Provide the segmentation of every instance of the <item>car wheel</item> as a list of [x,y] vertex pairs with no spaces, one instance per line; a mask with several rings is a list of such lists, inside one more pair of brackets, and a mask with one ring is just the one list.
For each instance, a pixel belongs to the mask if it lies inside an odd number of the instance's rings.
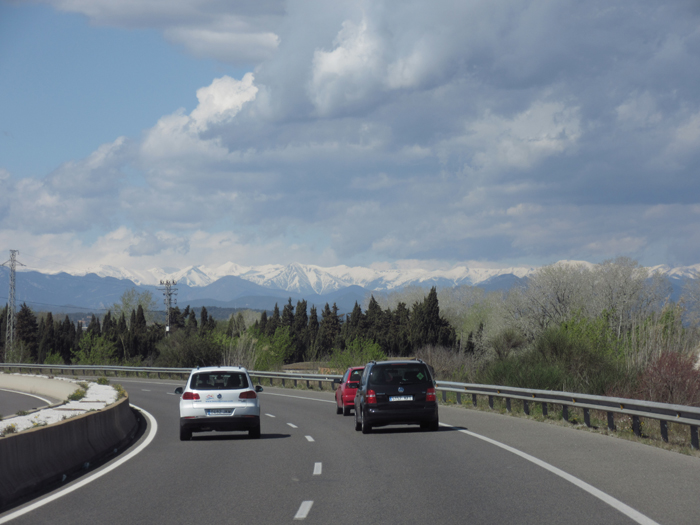
[[337,399],[336,402],[336,414],[340,415],[341,414],[343,413],[343,408],[342,406],[338,404]]
[[439,429],[439,419],[436,418],[434,421],[430,422],[429,426],[429,430],[432,431],[438,431]]
[[372,426],[366,422],[366,419],[363,414],[361,429],[361,430],[363,434],[368,434],[372,432]]
[[355,429],[356,431],[360,431],[362,429],[362,425],[361,424],[358,420],[358,412],[356,409],[355,414]]
[[192,438],[192,434],[191,430],[187,430],[181,427],[180,430],[180,440],[183,441],[188,441]]
[[250,429],[248,432],[249,438],[254,439],[259,439],[261,436],[261,429],[259,425]]
[[343,409],[343,415],[345,416],[349,416],[351,415],[350,410],[351,412],[351,407],[349,406],[344,406]]

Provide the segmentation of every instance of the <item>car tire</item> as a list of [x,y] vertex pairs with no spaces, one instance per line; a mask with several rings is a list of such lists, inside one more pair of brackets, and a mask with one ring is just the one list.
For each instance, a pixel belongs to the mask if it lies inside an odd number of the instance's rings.
[[355,430],[358,431],[362,430],[362,425],[358,420],[358,412],[356,409],[355,416]]
[[248,432],[249,438],[254,439],[259,439],[261,436],[261,428],[259,424],[258,426],[251,428]]
[[338,404],[336,399],[336,414],[339,415],[343,413],[343,407]]
[[349,406],[343,406],[343,415],[346,416],[350,416],[351,414],[351,407]]
[[432,431],[438,431],[439,429],[439,420],[437,417],[434,421],[430,422],[429,426],[429,430]]
[[372,427],[368,422],[367,424],[366,419],[363,414],[363,416],[361,428],[361,430],[363,434],[370,434],[372,431]]
[[183,441],[188,441],[192,438],[192,434],[191,430],[187,430],[181,427],[180,430],[180,440]]

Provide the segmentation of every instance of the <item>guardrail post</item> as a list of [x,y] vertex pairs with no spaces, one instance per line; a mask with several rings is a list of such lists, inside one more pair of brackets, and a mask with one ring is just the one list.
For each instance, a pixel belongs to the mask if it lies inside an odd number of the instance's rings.
[[526,415],[530,415],[529,402],[530,401],[524,400],[523,401],[523,410]]
[[506,408],[509,413],[511,412],[511,400],[510,398],[506,398]]
[[668,422],[664,420],[660,420],[660,429],[662,440],[667,443],[668,443]]
[[282,387],[285,387],[285,380],[286,379],[282,378]]
[[546,402],[542,402],[544,403],[541,403],[542,407],[542,413],[545,418],[548,416],[548,407]]
[[489,395],[488,397],[488,401],[490,409],[493,409],[494,407],[493,396]]
[[294,383],[294,387],[297,387],[297,381],[295,378]]
[[306,381],[307,385],[307,388],[310,389],[311,389],[310,382],[309,380]]
[[273,384],[273,378],[271,377],[269,378],[270,382],[270,385],[272,388]]
[[632,416],[633,426],[633,430],[634,434],[638,437],[641,437],[641,426],[639,416],[634,415]]
[[563,403],[562,408],[562,416],[564,420],[564,421],[569,422],[568,405],[564,405]]
[[322,381],[319,380],[319,390],[323,390]]
[[700,447],[698,439],[698,427],[691,424],[690,429],[691,447],[697,451]]
[[461,393],[457,392],[459,393],[456,393],[457,404],[461,405],[462,404],[461,397]]
[[588,408],[584,408],[583,410],[584,418],[584,422],[586,426],[586,427],[590,428],[591,427],[590,418],[590,411]]
[[477,407],[477,394],[472,394],[472,403],[474,407]]
[[607,422],[608,430],[613,431],[617,430],[616,429],[614,417],[614,412],[607,411]]

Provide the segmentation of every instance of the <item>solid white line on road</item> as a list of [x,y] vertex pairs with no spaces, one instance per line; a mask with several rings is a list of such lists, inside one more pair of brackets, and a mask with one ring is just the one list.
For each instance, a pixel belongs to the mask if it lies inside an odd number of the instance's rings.
[[151,392],[151,390],[146,389],[142,389],[142,391],[147,392]]
[[156,419],[150,414],[144,410],[133,405],[129,405],[138,410],[147,417],[151,425],[151,429],[147,437],[137,448],[127,455],[86,478],[59,491],[24,508],[0,518],[0,525],[34,510],[63,496],[78,489],[117,468],[130,459],[138,454],[152,442],[158,430],[158,425]]
[[307,441],[311,442],[315,442],[314,441],[313,437],[312,437],[308,435],[304,436],[306,437]]
[[298,428],[297,426],[291,423],[287,423],[287,425],[293,428]]
[[29,393],[25,392],[7,389],[2,388],[0,391],[3,391],[12,393],[19,394],[35,398],[40,400],[48,405],[52,405],[52,401],[34,394]]
[[321,475],[322,473],[322,464],[321,462],[317,462],[314,464],[314,468],[313,475]]
[[277,416],[271,415],[273,414],[266,413],[265,415],[271,418],[275,418]]
[[305,519],[308,515],[310,511],[314,501],[304,501],[300,506],[295,516],[294,515],[294,520],[301,520]]
[[[659,525],[658,523],[613,497],[607,494],[578,478],[554,466],[524,452],[492,439],[463,429],[459,429],[460,432],[484,441],[501,448],[514,454],[541,467],[571,483],[611,506],[637,523],[641,525]],[[450,428],[457,428],[449,425],[440,422],[440,425]]]

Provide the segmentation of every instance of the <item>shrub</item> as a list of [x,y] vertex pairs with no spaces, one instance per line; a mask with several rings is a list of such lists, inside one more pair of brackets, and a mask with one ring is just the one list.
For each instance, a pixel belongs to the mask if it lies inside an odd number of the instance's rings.
[[96,383],[100,385],[109,385],[110,383],[110,381],[105,377],[101,377],[97,379]]
[[0,437],[2,437],[6,436],[10,434],[13,434],[17,432],[17,428],[15,424],[10,424],[5,427],[1,432],[0,430]]
[[656,360],[651,362],[640,376],[635,396],[650,401],[692,406],[700,406],[700,371],[694,369],[694,360],[692,356],[684,355],[677,352],[664,352]]
[[67,400],[70,401],[78,401],[82,399],[86,396],[87,392],[88,391],[84,388],[79,388],[74,392],[68,396]]
[[121,384],[114,384],[113,387],[117,392],[117,400],[123,398],[127,396],[127,392],[126,392]]
[[352,366],[363,366],[370,361],[375,360],[383,360],[387,357],[381,349],[378,343],[363,339],[357,338],[352,341],[346,346],[345,350],[334,349],[330,359],[329,367],[343,371]]

